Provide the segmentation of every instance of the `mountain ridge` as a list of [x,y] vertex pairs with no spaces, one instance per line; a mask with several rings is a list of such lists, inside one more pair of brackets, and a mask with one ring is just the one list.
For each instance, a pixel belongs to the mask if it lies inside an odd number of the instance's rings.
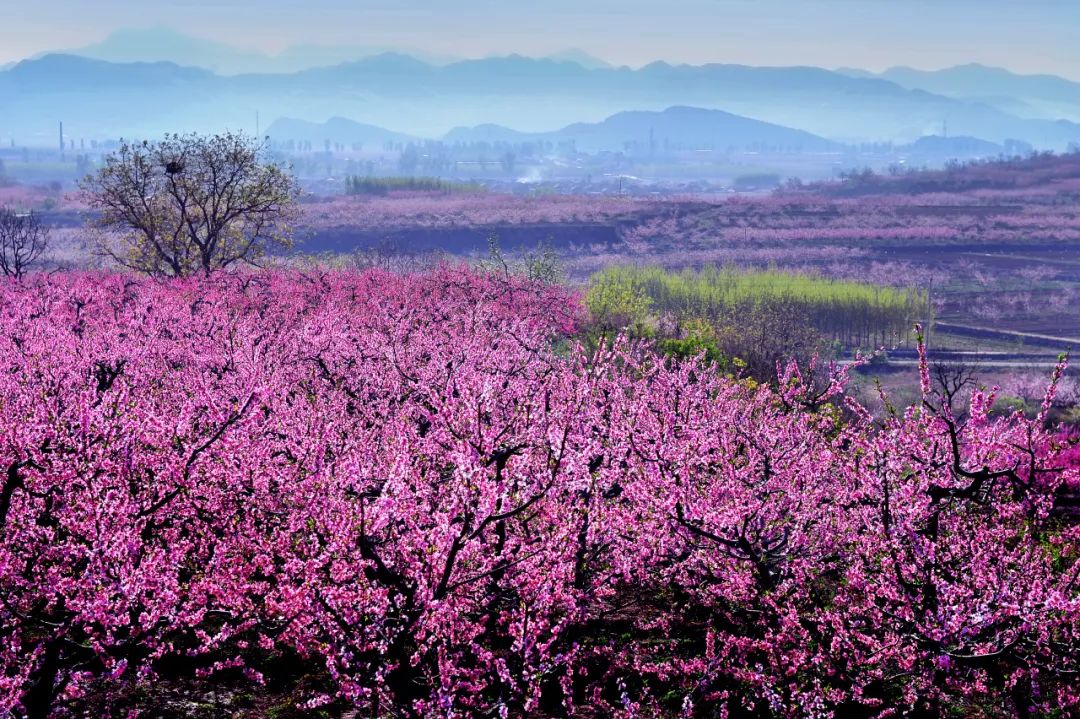
[[923,70],[901,65],[889,68],[879,73],[850,68],[842,68],[837,71],[852,77],[885,79],[907,89],[917,88],[948,97],[971,101],[981,101],[1001,109],[1023,112],[1044,119],[1066,119],[1080,122],[1080,82],[1056,75],[1041,73],[1030,74],[1018,73],[1004,68],[975,63],[967,63],[934,70]]
[[626,67],[589,69],[571,62],[515,56],[463,61],[439,67],[402,53],[384,53],[361,60],[297,72],[225,75],[169,63],[111,63],[68,55],[50,55],[20,63],[0,73],[0,90],[12,98],[6,121],[8,134],[44,134],[56,119],[78,117],[71,130],[90,137],[173,130],[201,130],[250,127],[256,114],[316,121],[332,116],[363,117],[374,125],[393,126],[405,134],[431,136],[456,126],[503,125],[534,133],[579,122],[598,122],[630,107],[655,112],[679,105],[718,110],[803,131],[837,142],[912,142],[947,123],[952,132],[999,143],[1016,138],[1046,149],[1061,149],[1080,139],[1080,124],[1019,117],[981,101],[963,101],[878,78],[853,78],[838,72],[805,66],[761,67],[728,64],[680,65],[658,62],[636,69]]
[[[594,151],[612,151],[627,149],[627,143],[637,143],[636,149],[646,149],[651,142],[656,149],[678,143],[689,149],[752,149],[755,144],[817,152],[832,152],[846,149],[842,145],[802,131],[759,121],[718,110],[674,106],[660,112],[628,110],[613,115],[597,123],[575,123],[551,131],[530,133],[488,123],[470,127],[456,127],[440,137],[417,137],[344,118],[331,118],[324,123],[315,123],[286,118],[276,120],[266,132],[273,139],[310,141],[317,146],[327,140],[340,143],[423,142],[433,139],[448,143],[522,143],[529,142],[574,143],[576,148]],[[997,156],[1010,151],[1021,154],[1032,148],[1021,146],[1011,147],[974,137],[928,135],[897,149],[919,156],[952,154],[964,158],[981,158]]]

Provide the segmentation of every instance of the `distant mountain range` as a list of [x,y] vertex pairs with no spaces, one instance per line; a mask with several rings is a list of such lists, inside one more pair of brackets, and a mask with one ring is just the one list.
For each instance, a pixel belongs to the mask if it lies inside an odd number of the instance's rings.
[[907,67],[894,67],[877,74],[855,69],[842,69],[838,71],[853,77],[883,79],[909,89],[919,89],[957,99],[988,104],[1010,113],[1023,117],[1065,119],[1080,122],[1080,83],[1051,75],[1029,75],[1017,74],[1002,68],[990,67],[974,63],[933,71],[920,70]]
[[947,128],[949,134],[975,137],[999,144],[1014,138],[1044,149],[1062,149],[1080,140],[1080,123],[1020,116],[984,102],[905,87],[893,80],[809,67],[755,67],[739,65],[672,65],[658,61],[639,69],[607,67],[584,59],[537,59],[515,56],[459,61],[443,65],[402,54],[386,53],[351,62],[293,72],[226,75],[167,62],[109,62],[72,55],[51,55],[21,62],[0,73],[0,96],[5,102],[0,118],[0,141],[48,142],[61,119],[71,138],[150,137],[169,131],[236,129],[255,131],[257,114],[265,124],[279,116],[320,123],[328,117],[346,117],[411,136],[440,137],[453,127],[503,126],[536,136],[578,123],[596,124],[629,109],[658,112],[674,106],[719,110],[786,129],[795,128],[835,143],[890,142],[905,144]]
[[[333,46],[308,44],[292,46],[273,54],[238,47],[181,33],[167,27],[140,28],[115,31],[99,42],[79,48],[67,50],[62,53],[119,63],[140,62],[170,62],[183,66],[201,67],[222,75],[233,75],[247,73],[287,73],[352,61],[397,50],[388,46],[345,45]],[[456,61],[460,58],[425,53],[417,49],[410,49],[409,53],[435,65]]]
[[[53,54],[67,54],[118,63],[141,62],[170,62],[183,66],[199,67],[224,75],[252,73],[288,73],[349,62],[388,53],[404,53],[433,65],[443,65],[461,61],[460,57],[429,53],[417,48],[403,48],[381,45],[328,45],[306,44],[290,46],[277,53],[266,53],[193,36],[162,26],[146,28],[117,30],[97,43]],[[609,63],[579,49],[570,48],[550,55],[546,59],[575,63],[590,69],[611,68]]]
[[[342,118],[333,118],[323,124],[288,118],[276,120],[265,133],[276,142],[309,142],[316,151],[328,142],[348,147],[358,144],[368,149],[379,149],[387,143],[399,144],[418,143],[434,139],[449,143],[490,143],[494,145],[510,143],[545,142],[556,146],[570,144],[578,150],[590,152],[615,152],[631,148],[640,155],[652,149],[663,151],[669,150],[768,151],[816,153],[842,152],[845,146],[803,131],[763,122],[721,111],[677,106],[660,112],[636,111],[618,113],[598,123],[575,123],[551,132],[529,133],[493,124],[454,128],[441,137],[421,138]],[[1013,141],[1005,145],[965,136],[925,136],[910,144],[899,146],[895,150],[917,162],[945,158],[970,159],[1025,154],[1032,149],[1030,145]]]
[[618,113],[598,123],[575,123],[554,132],[540,133],[524,133],[493,125],[453,129],[443,139],[449,142],[510,141],[549,141],[555,143],[571,143],[579,150],[590,152],[622,150],[631,145],[640,150],[649,148],[662,149],[671,147],[684,149],[747,150],[774,149],[793,152],[824,152],[841,150],[841,145],[810,133],[716,110],[677,106],[660,112],[646,111],[629,111]]
[[901,147],[899,151],[908,154],[915,160],[937,160],[941,158],[951,158],[960,160],[993,158],[1003,155],[1012,156],[1028,154],[1034,149],[1031,145],[1014,140],[1001,144],[966,136],[950,136],[933,135],[924,137],[909,145]]
[[[842,149],[841,145],[803,131],[775,125],[721,111],[684,107],[673,107],[661,112],[631,111],[618,113],[598,123],[576,123],[552,132],[527,133],[496,125],[455,128],[439,139],[451,143],[490,142],[494,143],[547,142],[554,144],[571,144],[579,150],[589,152],[620,151],[633,144],[639,150],[672,148],[693,149],[740,150],[769,149],[796,152],[828,152]],[[292,119],[277,120],[267,130],[267,135],[277,141],[307,141],[317,150],[326,142],[377,147],[387,142],[400,143],[421,141],[416,137],[404,135],[378,127],[341,118],[333,118],[324,124]]]
[[564,51],[545,56],[545,59],[561,62],[570,62],[575,63],[587,69],[610,69],[615,67],[615,66],[580,49],[572,48]]
[[282,118],[275,121],[267,128],[265,134],[276,141],[310,142],[315,150],[321,149],[325,143],[342,144],[348,147],[357,144],[376,149],[386,143],[401,143],[418,142],[420,138],[392,131],[384,128],[335,116],[323,124],[291,118]]

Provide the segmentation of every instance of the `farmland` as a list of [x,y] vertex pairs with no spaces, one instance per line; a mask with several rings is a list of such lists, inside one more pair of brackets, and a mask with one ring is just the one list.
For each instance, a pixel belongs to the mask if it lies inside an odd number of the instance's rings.
[[[545,246],[557,254],[568,280],[581,284],[606,265],[627,263],[675,270],[730,266],[748,269],[775,269],[926,291],[941,329],[935,349],[1013,350],[1040,346],[1049,358],[1080,335],[1080,183],[1080,155],[1066,155],[977,164],[946,171],[883,175],[854,175],[847,181],[793,186],[769,195],[708,196],[664,198],[477,192],[465,184],[438,190],[396,188],[375,194],[329,197],[313,195],[304,200],[294,253],[319,257],[406,256],[423,263],[441,255],[475,259],[486,256],[493,235],[506,253],[519,255]],[[77,264],[87,259],[78,243],[85,212],[77,195],[18,186],[0,189],[0,202],[41,209],[60,230],[59,256]],[[1025,335],[1044,335],[1047,342]]]
[[767,196],[663,199],[545,195],[522,197],[493,194],[404,193],[393,197],[314,199],[305,206],[306,252],[373,250],[421,254],[439,251],[472,257],[486,252],[488,235],[497,234],[505,250],[519,250],[545,243],[560,254],[570,278],[582,281],[607,264],[628,262],[674,269],[732,265],[748,268],[772,267],[840,279],[857,279],[893,286],[914,286],[929,293],[938,319],[952,324],[1071,338],[1080,337],[1080,253],[1080,156],[1039,158],[1014,166],[975,166],[946,173],[920,173],[899,191],[903,179],[859,180],[860,190],[818,184]]
[[[919,714],[1074,710],[1080,614],[1076,602],[1079,475],[1074,437],[1080,389],[1059,352],[1080,331],[1076,162],[1070,155],[887,176],[858,173],[839,183],[789,186],[768,195],[645,197],[499,193],[425,178],[355,182],[349,196],[302,195],[287,173],[261,164],[243,136],[167,140],[214,163],[220,150],[265,193],[264,172],[279,183],[244,228],[186,213],[234,210],[200,201],[212,172],[160,173],[161,194],[128,184],[119,156],[83,195],[17,185],[0,189],[11,223],[46,222],[56,245],[45,270],[4,279],[0,304],[5,479],[0,494],[0,710],[41,717],[171,708],[182,715],[271,717],[292,712],[418,716],[715,716],[886,716],[897,710]],[[218,696],[212,709],[189,709],[191,695]],[[277,221],[296,222],[295,237],[279,234]]]

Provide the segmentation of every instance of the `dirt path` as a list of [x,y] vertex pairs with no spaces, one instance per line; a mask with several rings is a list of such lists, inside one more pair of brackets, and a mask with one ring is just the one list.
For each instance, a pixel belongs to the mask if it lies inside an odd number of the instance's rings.
[[958,335],[986,339],[1013,340],[1028,345],[1052,348],[1058,351],[1064,351],[1072,347],[1080,347],[1080,339],[1041,334],[996,329],[936,321],[933,326],[938,330]]

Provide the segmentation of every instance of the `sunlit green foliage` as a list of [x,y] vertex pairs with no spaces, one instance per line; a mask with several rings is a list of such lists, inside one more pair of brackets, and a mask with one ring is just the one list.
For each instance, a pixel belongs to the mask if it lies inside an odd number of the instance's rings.
[[626,328],[638,336],[649,334],[648,323],[653,301],[632,273],[619,268],[612,268],[595,275],[586,296],[586,307],[601,331],[608,331]]
[[715,328],[701,320],[689,320],[683,327],[682,336],[665,338],[658,341],[657,346],[660,351],[667,355],[681,359],[688,359],[701,356],[705,362],[715,364],[722,370],[727,371],[736,367],[723,351],[720,345],[720,339]]
[[710,267],[673,273],[658,267],[619,266],[607,268],[593,277],[587,300],[590,311],[601,321],[622,321],[624,326],[645,325],[651,316],[670,316],[680,322],[696,318],[718,325],[729,325],[740,316],[775,307],[790,308],[824,336],[850,346],[883,345],[906,337],[914,321],[927,321],[932,312],[926,292],[910,288],[897,288],[776,271],[742,271],[738,269]]

